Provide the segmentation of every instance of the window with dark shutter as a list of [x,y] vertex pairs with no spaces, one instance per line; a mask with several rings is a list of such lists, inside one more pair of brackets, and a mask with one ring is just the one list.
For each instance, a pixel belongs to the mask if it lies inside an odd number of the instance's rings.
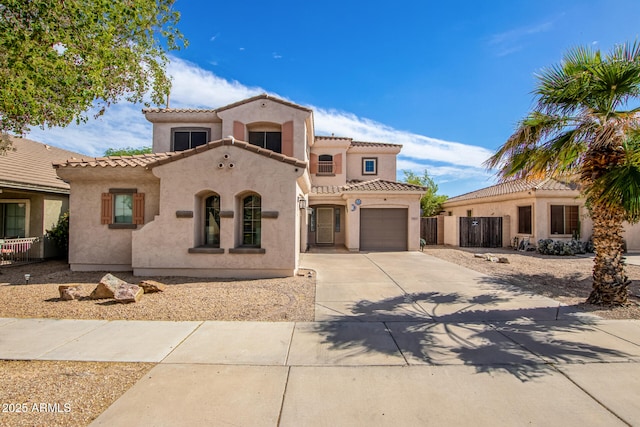
[[140,224],[144,224],[144,208],[145,200],[144,193],[138,193],[136,189],[110,189],[108,193],[102,193],[101,198],[101,224],[109,225],[109,228],[137,228],[136,226]]

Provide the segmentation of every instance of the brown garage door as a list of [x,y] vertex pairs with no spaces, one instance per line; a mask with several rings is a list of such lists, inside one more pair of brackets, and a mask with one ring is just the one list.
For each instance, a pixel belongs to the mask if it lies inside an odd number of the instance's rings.
[[387,209],[369,208],[365,208],[360,210],[360,250],[381,251],[407,251],[408,217],[408,213],[407,209],[392,208]]

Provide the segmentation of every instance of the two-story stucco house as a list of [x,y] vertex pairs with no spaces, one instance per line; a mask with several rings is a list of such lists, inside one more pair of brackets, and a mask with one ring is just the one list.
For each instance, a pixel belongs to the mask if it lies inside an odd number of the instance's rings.
[[419,246],[419,199],[425,193],[422,187],[396,182],[396,157],[402,146],[394,144],[359,142],[346,138],[314,136],[313,110],[266,95],[261,95],[216,109],[145,109],[144,114],[153,125],[153,154],[146,155],[69,160],[55,165],[59,176],[70,183],[70,263],[72,270],[131,270],[138,275],[180,275],[210,277],[273,277],[294,275],[298,267],[299,254],[314,245],[337,245],[351,250],[416,250]]

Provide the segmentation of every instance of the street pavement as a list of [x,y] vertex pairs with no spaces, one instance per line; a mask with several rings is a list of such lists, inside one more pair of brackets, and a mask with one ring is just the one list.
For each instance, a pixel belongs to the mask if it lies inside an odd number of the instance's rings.
[[536,425],[591,426],[640,425],[640,320],[604,320],[541,296],[523,292],[496,279],[415,251],[395,253],[302,254],[301,266],[317,272],[315,322],[179,322],[24,319],[0,319],[0,359],[155,362],[156,366],[92,423],[97,426],[187,426],[457,426]]

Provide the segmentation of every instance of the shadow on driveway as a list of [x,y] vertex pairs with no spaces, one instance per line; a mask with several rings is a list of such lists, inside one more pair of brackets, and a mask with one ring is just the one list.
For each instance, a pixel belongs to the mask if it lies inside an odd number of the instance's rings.
[[[354,303],[348,314],[338,315],[331,320],[317,323],[316,330],[333,349],[361,349],[361,351],[391,354],[399,349],[408,364],[455,365],[473,365],[477,372],[508,371],[523,382],[556,372],[552,365],[559,363],[586,363],[624,361],[640,356],[640,348],[596,328],[597,318],[580,317],[580,313],[570,307],[557,307],[501,308],[498,304],[510,301],[509,296],[491,293],[470,297],[456,293],[422,292],[373,302],[364,300]],[[354,328],[345,327],[345,322],[358,322],[363,321],[379,321],[385,325],[384,332],[390,334],[398,348],[394,349],[382,345],[379,337],[363,331],[360,335],[354,333]]]

